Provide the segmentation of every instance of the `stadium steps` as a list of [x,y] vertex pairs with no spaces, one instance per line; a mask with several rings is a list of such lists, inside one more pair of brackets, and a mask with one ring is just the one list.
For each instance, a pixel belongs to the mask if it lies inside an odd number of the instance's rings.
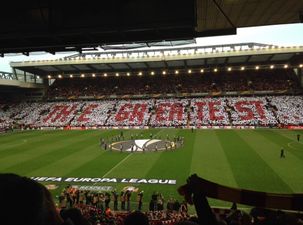
[[272,112],[277,122],[280,124],[280,122],[279,118],[277,114],[277,108],[273,105],[271,103],[269,99],[267,98],[269,97],[264,98],[266,99],[266,103],[265,107],[268,108],[266,109]]
[[71,125],[71,124],[77,116],[78,115],[80,115],[77,113],[81,112],[82,113],[83,112],[83,108],[84,108],[86,104],[84,103],[82,103],[82,106],[80,108],[72,117],[68,122],[67,125]]
[[117,111],[117,107],[116,109],[118,102],[117,102],[112,106],[114,107],[110,110],[111,111],[107,113],[107,117],[104,123],[104,125],[106,125],[113,112],[116,112]]
[[153,114],[156,113],[155,106],[156,108],[156,99],[155,101],[154,99],[153,104],[151,107],[150,114],[149,112],[149,117],[147,121],[147,126],[151,126],[151,119]]
[[233,108],[229,106],[229,103],[227,99],[225,101],[226,105],[225,108],[224,106],[225,110],[227,113],[229,121],[229,125],[232,125],[232,122],[231,111],[233,111]]
[[190,108],[191,104],[191,100],[189,98],[187,105],[186,106],[187,120],[187,124],[186,122],[187,127],[189,127],[191,123],[191,116],[190,118],[191,106]]

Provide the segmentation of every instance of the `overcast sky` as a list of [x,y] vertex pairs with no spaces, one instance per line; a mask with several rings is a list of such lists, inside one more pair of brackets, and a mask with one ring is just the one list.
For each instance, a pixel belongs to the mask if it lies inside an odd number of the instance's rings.
[[[252,42],[262,43],[266,44],[283,45],[303,45],[303,23],[299,24],[281,25],[269,26],[257,27],[245,28],[241,28],[237,29],[237,35],[221,36],[216,37],[198,38],[196,40],[197,44],[202,46],[206,45],[227,44],[235,43]],[[46,54],[41,54],[33,53],[28,56],[21,55],[9,56],[5,56],[4,58],[0,58],[0,71],[11,72],[11,69],[9,65],[10,60],[11,61],[42,60],[43,59],[54,59],[63,57],[74,53],[68,52],[70,53],[57,53],[56,55]]]

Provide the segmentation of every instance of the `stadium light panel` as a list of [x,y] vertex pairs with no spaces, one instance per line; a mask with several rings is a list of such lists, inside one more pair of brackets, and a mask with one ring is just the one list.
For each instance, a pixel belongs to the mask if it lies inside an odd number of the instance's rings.
[[153,70],[151,73],[151,75],[154,75],[155,74]]
[[130,74],[131,73],[127,72],[127,76],[130,76]]
[[49,78],[47,79],[51,79],[51,75],[46,76]]
[[175,74],[179,74],[179,71],[177,70],[176,69]]
[[228,71],[231,71],[233,69],[230,67],[229,66]]
[[303,64],[300,64],[299,67],[302,68],[303,66]]
[[140,72],[139,71],[138,76],[142,76],[142,72]]
[[204,73],[204,69],[201,69],[200,72],[203,73]]
[[243,65],[241,68],[242,71],[246,69],[245,68]]
[[274,65],[272,65],[271,64],[270,69],[274,69]]
[[119,77],[119,73],[114,74],[117,76],[115,77]]
[[107,73],[104,73],[104,77],[107,77]]
[[73,74],[70,74],[70,78],[73,78]]
[[188,73],[191,74],[192,72],[191,68],[190,70],[189,68]]
[[83,74],[81,74],[81,77],[84,78],[86,76]]
[[37,76],[37,79],[40,79],[40,76]]
[[62,78],[62,75],[60,74],[59,73],[58,78]]
[[162,74],[165,75],[166,73],[166,71],[162,71]]
[[218,72],[218,69],[216,68],[212,71],[217,72]]
[[284,66],[285,69],[289,67],[288,66],[286,63]]
[[92,76],[93,77],[97,76],[93,73]]
[[256,70],[260,70],[258,69],[261,67],[257,66],[255,68]]

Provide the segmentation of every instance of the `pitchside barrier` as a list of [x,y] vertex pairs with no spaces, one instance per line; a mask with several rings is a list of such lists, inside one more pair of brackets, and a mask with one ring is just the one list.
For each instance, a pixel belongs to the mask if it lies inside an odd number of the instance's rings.
[[41,130],[59,129],[64,130],[77,130],[104,129],[141,129],[160,128],[158,129],[172,128],[191,129],[191,128],[198,129],[256,129],[256,126],[200,126],[196,127],[190,126],[184,126],[172,127],[174,126],[168,127],[160,126],[155,127],[143,126],[118,126],[120,127],[114,126],[104,126],[94,127],[96,126],[90,127],[77,127],[68,126],[64,127],[40,127]]
[[303,130],[303,126],[288,126],[287,128],[291,130]]
[[[83,130],[94,129],[92,130],[99,129],[139,129],[160,128],[175,128],[177,127],[162,127],[164,126],[159,127],[139,126],[118,126],[120,127],[114,126],[101,126],[95,127],[97,126],[87,127],[84,126],[80,127],[76,127],[67,126],[63,127],[36,127],[31,129],[49,130],[53,130],[57,129],[64,130]],[[290,126],[273,127],[259,126],[180,126],[177,128],[187,129],[192,129],[190,128],[199,129],[247,129],[268,128],[284,129],[297,130],[303,130],[303,126],[295,126],[290,125]],[[6,130],[0,129],[0,133],[5,131]],[[29,129],[26,130],[30,130],[30,127]]]

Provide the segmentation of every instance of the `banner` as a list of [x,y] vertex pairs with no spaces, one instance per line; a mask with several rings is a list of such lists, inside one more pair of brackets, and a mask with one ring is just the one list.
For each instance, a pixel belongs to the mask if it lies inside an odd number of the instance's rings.
[[193,185],[201,190],[205,195],[205,196],[226,201],[234,202],[242,204],[265,208],[271,208],[289,210],[303,210],[303,193],[290,194],[272,193],[241,189],[224,186],[204,179],[199,177],[194,174],[189,179],[189,184],[182,186],[178,190],[181,195],[185,194],[181,191],[185,189],[187,185]]
[[31,177],[31,179],[36,181],[39,182],[60,182],[81,183],[121,183],[142,184],[163,184],[174,185],[176,184],[176,180],[166,179],[152,179],[132,178],[88,178],[90,177],[85,178],[67,177],[69,178],[61,177]]
[[116,190],[111,186],[88,186],[76,185],[72,185],[72,187],[77,189],[81,191],[81,190],[90,191],[111,191]]
[[292,130],[295,129],[302,130],[303,128],[303,126],[288,126],[287,128]]

